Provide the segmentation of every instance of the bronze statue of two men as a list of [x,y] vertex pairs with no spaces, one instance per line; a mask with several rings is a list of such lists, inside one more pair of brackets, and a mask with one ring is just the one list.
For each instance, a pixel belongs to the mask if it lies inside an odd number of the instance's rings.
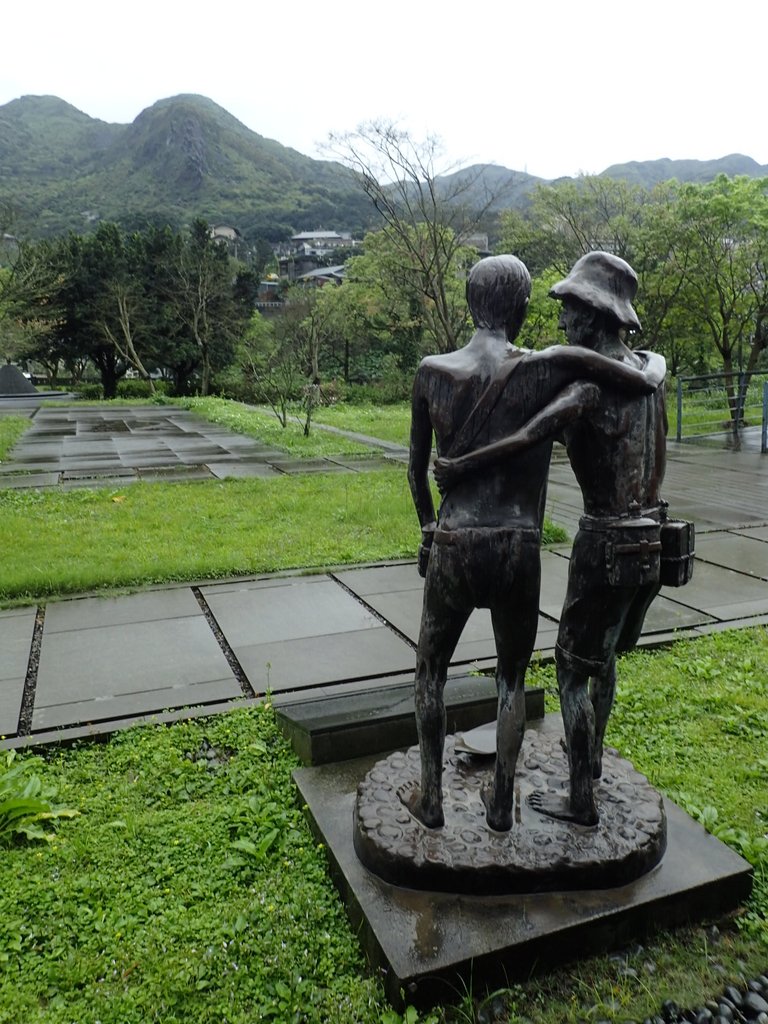
[[[556,661],[570,777],[569,797],[536,792],[529,801],[540,813],[588,827],[598,822],[593,781],[601,776],[604,732],[615,696],[616,655],[636,645],[647,609],[659,589],[659,524],[664,506],[659,493],[665,467],[664,358],[628,348],[626,333],[641,328],[633,306],[638,280],[629,264],[607,252],[590,252],[549,293],[562,302],[560,325],[569,344],[531,352],[513,345],[525,318],[531,284],[526,266],[510,254],[481,260],[472,268],[467,283],[467,299],[476,331],[467,345],[454,353],[424,358],[414,383],[409,480],[422,531],[418,570],[426,577],[415,685],[422,779],[402,788],[400,798],[421,824],[434,829],[443,825],[442,768],[446,723],[443,693],[450,661],[473,608],[490,608],[497,651],[497,756],[492,780],[482,794],[490,829],[508,831],[513,819],[515,768],[525,729],[524,677],[536,638],[539,609],[541,531],[553,438],[562,439],[583,494],[584,514],[573,546],[566,598],[559,626]],[[434,471],[444,499],[436,516],[428,478],[433,436],[439,456]]]

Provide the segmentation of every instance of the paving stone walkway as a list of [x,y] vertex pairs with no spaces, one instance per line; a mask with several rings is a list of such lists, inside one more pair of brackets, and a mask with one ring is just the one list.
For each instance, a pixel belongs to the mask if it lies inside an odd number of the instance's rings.
[[[424,586],[412,561],[361,567],[343,567],[314,576],[284,575],[153,588],[118,598],[83,597],[0,613],[0,747],[100,734],[146,718],[169,721],[195,706],[207,713],[259,698],[269,691],[279,705],[400,686],[412,678]],[[697,523],[697,564],[693,582],[680,590],[665,588],[648,613],[641,644],[648,646],[724,628],[768,624],[768,465],[759,454],[670,445],[665,493],[673,512]],[[226,466],[238,458],[247,466],[275,468],[252,442],[215,429],[197,434],[183,414],[170,413],[162,430],[155,430],[156,410],[146,419],[121,411],[126,437],[102,446],[104,411],[79,419],[79,434],[63,409],[44,419],[43,435],[26,442],[27,464],[39,466],[47,457],[73,460],[50,473],[83,473],[83,463],[106,470],[99,483],[117,468],[149,474],[172,455],[180,466]],[[569,544],[544,550],[537,650],[544,658],[552,655],[567,579]],[[477,610],[469,620],[451,665],[454,674],[491,667],[495,657],[489,612]],[[561,451],[553,462],[548,503],[549,514],[574,532],[581,506],[579,490]]]
[[389,458],[402,458],[403,449],[381,441],[379,454],[299,459],[207,421],[189,411],[169,406],[103,407],[76,404],[37,410],[31,427],[15,446],[8,460],[0,465],[0,486],[18,488],[121,486],[138,481],[182,481],[233,478],[248,478],[312,472],[354,473],[379,468]]

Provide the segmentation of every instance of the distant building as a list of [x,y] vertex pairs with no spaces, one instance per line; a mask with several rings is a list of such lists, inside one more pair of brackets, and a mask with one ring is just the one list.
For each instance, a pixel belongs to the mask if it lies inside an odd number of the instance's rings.
[[217,225],[210,228],[210,236],[215,240],[222,240],[235,243],[241,237],[239,231],[232,227],[224,225]]
[[296,279],[297,283],[317,287],[322,287],[328,284],[340,285],[345,279],[346,275],[344,264],[330,267],[320,267],[303,274]]
[[299,253],[309,256],[324,256],[337,249],[342,248],[354,247],[361,243],[354,241],[350,232],[337,232],[322,230],[299,233],[291,237],[291,251],[295,254]]

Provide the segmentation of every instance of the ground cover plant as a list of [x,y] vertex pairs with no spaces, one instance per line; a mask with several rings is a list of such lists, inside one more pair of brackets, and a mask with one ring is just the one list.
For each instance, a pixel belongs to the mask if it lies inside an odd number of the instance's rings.
[[420,537],[404,470],[397,466],[389,470],[347,475],[318,474],[217,482],[131,485],[120,489],[62,491],[0,490],[0,545],[4,551],[0,601],[33,601],[44,597],[96,589],[130,587],[150,583],[207,578],[413,556]]
[[[296,568],[320,568],[332,565],[414,557],[420,535],[403,466],[359,474],[319,474],[193,483],[136,483],[118,490],[106,488],[69,491],[0,489],[0,545],[4,553],[0,590],[0,603],[28,603],[53,596],[96,590],[136,587],[147,584],[253,574]],[[546,524],[545,542],[564,540],[563,530]]]
[[319,409],[314,416],[315,423],[330,425],[341,429],[353,431],[408,447],[410,439],[411,403],[401,402],[384,405],[339,403]]
[[[663,934],[650,941],[518,982],[488,999],[481,990],[457,991],[457,1005],[403,1017],[386,1009],[379,983],[369,975],[328,876],[324,850],[314,843],[297,807],[290,773],[296,762],[280,735],[269,706],[167,727],[143,727],[115,736],[109,743],[49,752],[45,783],[57,787],[59,802],[81,813],[58,822],[56,838],[46,845],[20,840],[0,853],[0,1020],[53,1024],[130,1024],[161,1020],[165,1024],[249,1024],[253,1021],[382,1024],[401,1021],[527,1021],[539,1024],[641,1020],[669,997],[684,1006],[699,1005],[728,981],[762,972],[768,963],[768,865],[765,835],[768,824],[768,767],[764,756],[768,717],[768,637],[763,629],[717,634],[651,654],[639,652],[622,661],[618,699],[608,738],[661,788],[675,797],[755,864],[756,884],[751,900],[735,918]],[[532,679],[553,691],[552,669],[533,668]]]
[[344,454],[373,454],[375,449],[339,435],[312,429],[308,437],[303,434],[303,421],[300,416],[290,417],[284,429],[273,413],[266,409],[257,409],[240,403],[218,398],[190,398],[173,400],[175,403],[200,415],[210,421],[224,426],[238,433],[253,437],[265,444],[274,446],[296,456],[309,457]]
[[0,417],[0,463],[6,461],[10,451],[21,436],[30,427],[31,423],[30,419],[22,416],[9,415]]

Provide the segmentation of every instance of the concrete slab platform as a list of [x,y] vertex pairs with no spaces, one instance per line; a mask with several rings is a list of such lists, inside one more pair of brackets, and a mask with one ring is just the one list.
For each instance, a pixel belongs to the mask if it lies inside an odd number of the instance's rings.
[[68,490],[92,488],[119,488],[138,482],[138,476],[134,471],[120,476],[88,474],[65,481],[61,481],[59,485],[62,490]]
[[46,636],[67,631],[96,629],[108,626],[142,623],[158,623],[162,620],[177,618],[190,618],[202,614],[196,598],[188,587],[179,589],[147,591],[115,598],[95,597],[52,602],[47,605],[44,631]]
[[714,617],[725,620],[757,615],[768,612],[768,583],[703,561],[697,561],[692,581],[675,593],[675,601]]
[[[44,629],[37,679],[33,729],[51,726],[52,707],[78,704],[85,701],[129,698],[120,703],[120,714],[125,714],[130,707],[138,714],[146,712],[147,695],[159,690],[181,688],[180,700],[188,700],[188,688],[204,683],[215,683],[216,699],[241,695],[240,688],[204,617],[201,613],[194,617],[164,620],[160,630],[154,622],[127,623],[92,628],[84,635],[79,629],[46,634]],[[68,721],[76,722],[79,711],[73,708]]]
[[159,687],[142,691],[140,702],[133,693],[67,702],[35,708],[32,724],[32,733],[118,719],[124,716],[142,717],[153,712],[162,712],[172,709],[216,703],[242,695],[240,688],[230,677],[219,680]]
[[307,473],[351,473],[353,471],[337,463],[322,459],[310,460],[275,461],[271,464],[281,472],[289,475]]
[[[462,984],[505,985],[540,968],[587,954],[613,949],[663,927],[718,914],[737,905],[750,892],[750,866],[667,800],[668,846],[661,864],[636,882],[613,889],[514,896],[466,896],[404,889],[385,883],[362,866],[352,847],[352,817],[356,786],[377,758],[368,757],[330,766],[300,769],[293,773],[316,835],[327,847],[333,876],[372,967],[382,972],[386,995],[399,1008],[404,1000],[419,1007],[454,999]],[[551,729],[550,717],[534,728]]]
[[741,534],[729,533],[720,533],[696,538],[696,561],[704,561],[764,580],[768,579],[768,545],[762,539],[749,535],[754,531],[745,531]]
[[0,612],[0,735],[14,734],[17,730],[36,618],[36,608]]
[[44,487],[54,486],[59,483],[59,472],[47,472],[45,473],[31,473],[11,475],[4,475],[0,474],[0,489],[5,488],[14,489]]
[[370,595],[398,591],[414,590],[423,591],[423,579],[419,576],[415,561],[401,564],[379,566],[345,570],[334,573],[335,577],[357,594],[366,598]]
[[0,737],[4,738],[17,733],[25,685],[25,676],[16,678],[0,679]]
[[269,463],[255,462],[242,462],[223,461],[208,464],[208,468],[213,476],[219,479],[238,479],[267,478],[281,475]]
[[758,526],[741,529],[733,532],[737,535],[764,542],[768,542],[768,526]]
[[189,465],[185,466],[161,467],[154,469],[139,468],[137,471],[142,481],[147,482],[161,481],[166,482],[185,482],[211,480],[215,477],[205,465]]
[[294,579],[292,587],[265,587],[243,590],[235,583],[232,590],[204,591],[204,595],[222,631],[233,648],[243,646],[358,631],[380,627],[380,621],[334,582],[326,579],[306,584],[300,579]]
[[281,691],[319,686],[331,683],[374,678],[380,678],[385,686],[384,678],[396,673],[413,672],[415,652],[384,625],[373,628],[333,635],[323,635],[270,643],[239,645],[230,642],[236,656],[256,694],[263,694],[269,690]]
[[37,609],[33,607],[0,612],[0,681],[21,677],[23,679],[26,675],[36,618]]

